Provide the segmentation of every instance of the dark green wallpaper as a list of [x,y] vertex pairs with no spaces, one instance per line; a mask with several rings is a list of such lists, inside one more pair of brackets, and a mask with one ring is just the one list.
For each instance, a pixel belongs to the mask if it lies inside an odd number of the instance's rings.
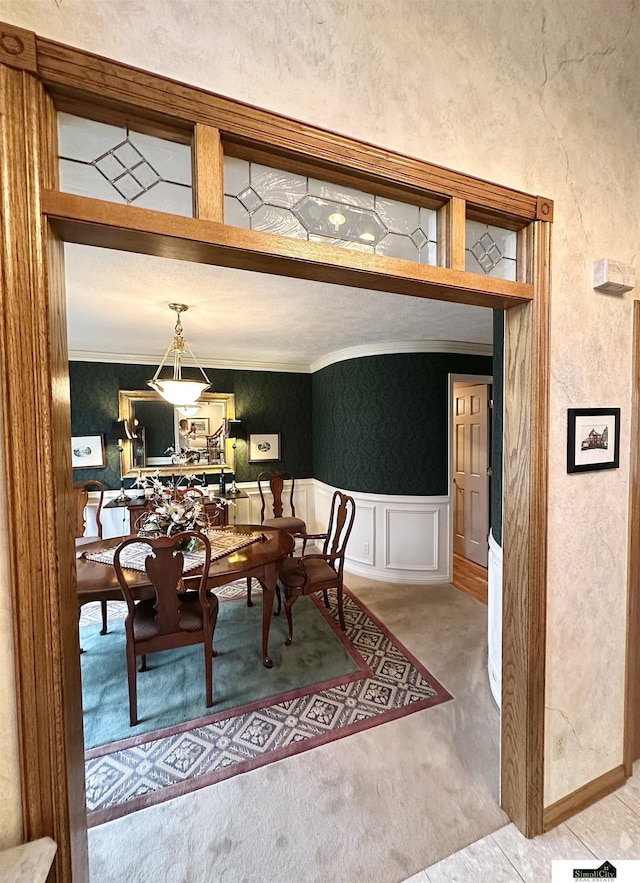
[[[301,478],[313,477],[311,390],[311,376],[303,374],[225,370],[208,370],[215,391],[236,393],[236,414],[241,418],[244,433],[281,432],[281,461],[272,463],[248,464],[246,442],[239,438],[237,448],[237,481],[249,481],[255,479],[261,470],[267,468],[288,469]],[[110,489],[119,486],[119,458],[115,441],[109,441],[109,434],[113,420],[118,418],[118,393],[120,389],[147,389],[146,383],[153,375],[156,366],[78,362],[71,362],[69,366],[71,403],[72,434],[105,433],[107,469],[74,470],[74,480],[99,479]]]
[[[315,477],[330,485],[373,494],[444,495],[448,493],[448,373],[492,374],[491,357],[436,353],[418,353],[366,357],[337,363],[311,375],[290,373],[229,370],[209,370],[215,391],[235,393],[237,415],[241,418],[244,438],[239,438],[237,450],[237,481],[252,481],[263,468],[288,469],[301,478]],[[69,364],[73,434],[105,433],[106,439],[107,469],[74,470],[74,480],[97,478],[113,489],[119,485],[119,461],[115,442],[108,439],[112,421],[118,417],[118,389],[145,389],[154,366],[73,362]],[[259,432],[281,433],[281,461],[267,464],[248,464],[246,435]],[[494,412],[494,419],[500,420],[500,432],[494,434],[493,461],[497,476],[493,483],[494,496],[501,493],[497,464],[501,446],[501,409]],[[495,539],[501,535],[499,495],[492,505]],[[495,350],[502,353],[501,335]]]
[[503,446],[503,398],[504,354],[504,310],[493,310],[493,396],[494,406],[492,414],[492,441],[491,462],[492,466],[491,499],[491,525],[494,538],[498,544],[502,546],[502,468]]
[[314,476],[330,485],[361,492],[410,495],[444,495],[448,493],[448,373],[492,374],[492,357],[439,353],[413,353],[375,356],[343,361],[324,368],[313,375]]

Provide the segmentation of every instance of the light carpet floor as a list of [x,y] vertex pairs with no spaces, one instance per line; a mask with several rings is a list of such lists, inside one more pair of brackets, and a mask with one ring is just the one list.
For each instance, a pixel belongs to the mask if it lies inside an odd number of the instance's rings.
[[348,737],[91,829],[89,833],[91,883],[148,883],[160,879],[173,883],[310,883],[329,880],[335,883],[397,883],[505,825],[508,820],[497,803],[499,768],[499,714],[491,698],[486,671],[486,607],[450,586],[396,586],[348,577],[348,586],[455,696],[453,701]]

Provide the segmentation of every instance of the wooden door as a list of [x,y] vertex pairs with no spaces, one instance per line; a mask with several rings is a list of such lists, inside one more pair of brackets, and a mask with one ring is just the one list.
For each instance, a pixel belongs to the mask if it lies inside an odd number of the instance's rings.
[[484,384],[472,386],[454,384],[454,391],[453,444],[454,482],[454,552],[487,568],[488,558],[489,494],[487,469],[488,465],[488,386]]

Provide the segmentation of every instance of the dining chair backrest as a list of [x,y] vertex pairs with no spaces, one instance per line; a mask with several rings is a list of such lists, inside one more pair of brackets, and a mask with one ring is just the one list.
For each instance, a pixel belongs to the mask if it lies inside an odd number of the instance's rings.
[[89,493],[92,491],[98,491],[99,493],[97,506],[95,514],[96,526],[96,533],[90,535],[102,538],[102,533],[101,512],[104,499],[105,487],[100,481],[94,480],[86,480],[88,481],[74,483],[75,505],[75,535],[77,538],[85,536],[86,524],[86,508],[89,502]]
[[[140,671],[146,671],[146,656],[150,654],[202,643],[204,648],[206,697],[207,708],[213,706],[213,637],[218,611],[218,600],[214,593],[206,591],[211,553],[209,540],[205,534],[195,531],[186,531],[172,536],[151,537],[130,537],[117,547],[114,556],[114,566],[128,609],[125,624],[127,673],[129,692],[129,713],[131,726],[137,725],[137,656],[143,657]],[[185,556],[182,550],[190,545],[193,538],[200,540],[198,545],[203,551],[200,576],[186,580],[191,569],[185,570]],[[145,596],[136,600],[134,594],[136,583]],[[145,577],[135,572],[135,567],[144,569]],[[142,551],[131,549],[136,544],[142,547]],[[133,560],[126,556],[127,552],[134,555]],[[149,596],[149,582],[154,593]],[[197,584],[197,593],[190,587]]]
[[198,487],[189,487],[187,488],[177,488],[173,493],[173,497],[178,500],[189,496],[194,497],[204,497],[204,493],[202,489]]
[[323,554],[336,556],[333,566],[340,575],[343,569],[346,547],[352,530],[355,517],[355,503],[352,497],[336,490],[332,499],[326,535],[323,546]]
[[158,635],[180,634],[182,613],[181,582],[184,572],[184,556],[182,550],[187,544],[189,537],[195,537],[201,541],[204,553],[201,574],[196,585],[201,602],[205,598],[207,578],[210,561],[210,542],[205,534],[195,531],[187,531],[172,536],[148,537],[133,537],[124,541],[118,546],[114,555],[114,567],[131,616],[133,617],[135,609],[135,600],[130,583],[134,581],[135,571],[122,565],[122,555],[125,549],[135,544],[145,545],[149,547],[144,563],[145,570],[156,596],[155,608],[156,612],[155,623]]
[[289,471],[279,472],[263,471],[258,476],[258,485],[261,501],[261,524],[265,519],[265,515],[268,499],[268,491],[271,495],[271,505],[274,519],[289,515],[295,518],[294,494],[295,476]]

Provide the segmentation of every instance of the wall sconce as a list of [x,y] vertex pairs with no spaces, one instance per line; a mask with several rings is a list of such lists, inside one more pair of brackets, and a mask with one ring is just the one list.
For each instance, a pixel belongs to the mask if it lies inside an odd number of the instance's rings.
[[137,435],[135,424],[127,420],[120,420],[112,422],[111,438],[117,442],[120,461],[120,490],[119,495],[112,501],[116,504],[127,504],[131,501],[124,489],[124,467],[123,454],[125,441],[136,439]]
[[232,456],[232,465],[233,481],[226,495],[239,495],[241,492],[236,483],[236,458],[237,438],[242,436],[241,419],[229,419],[227,422],[227,437],[231,440]]

